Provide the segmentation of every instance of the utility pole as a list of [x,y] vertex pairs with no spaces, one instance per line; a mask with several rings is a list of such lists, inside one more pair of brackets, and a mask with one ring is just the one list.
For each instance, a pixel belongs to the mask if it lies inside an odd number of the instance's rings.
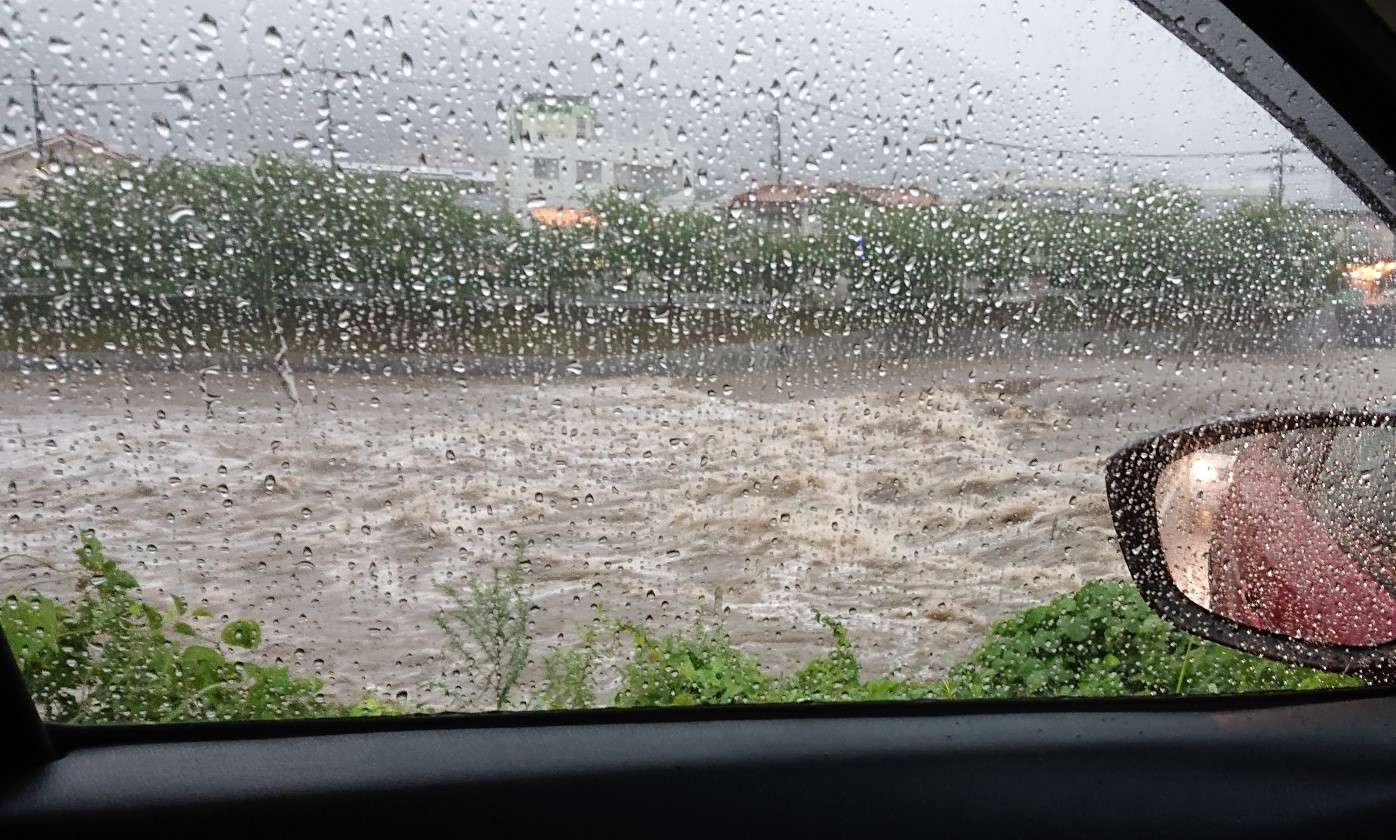
[[1277,206],[1283,206],[1285,190],[1285,174],[1287,166],[1285,160],[1286,154],[1298,152],[1298,148],[1288,147],[1277,147],[1270,152],[1278,157],[1276,164],[1261,168],[1262,171],[1275,171],[1275,178],[1274,193]]
[[783,143],[781,114],[779,97],[775,101],[775,112],[768,115],[767,120],[774,128],[774,150],[772,162],[776,172],[777,185],[783,185],[783,155],[782,151]]
[[42,165],[43,155],[43,147],[42,126],[43,118],[40,104],[36,71],[31,67],[30,76],[34,131],[37,155],[40,167]]
[[323,89],[323,105],[326,121],[326,137],[330,164],[332,172],[339,173],[339,168],[336,153],[336,147],[334,135],[333,116],[331,104],[331,92],[327,81]]

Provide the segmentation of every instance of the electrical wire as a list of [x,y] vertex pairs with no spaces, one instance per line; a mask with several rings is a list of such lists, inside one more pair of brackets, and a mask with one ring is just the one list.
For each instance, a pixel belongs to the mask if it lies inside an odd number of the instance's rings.
[[[354,69],[303,66],[294,69],[171,79],[143,79],[123,81],[67,81],[55,80],[37,83],[40,89],[83,89],[159,87],[176,90],[180,87],[270,78],[283,78],[306,75],[370,78],[382,83],[488,94],[507,93],[507,88],[489,89],[446,82],[393,78]],[[1302,150],[1295,147],[1193,152],[1114,152],[1095,149],[1077,149],[1031,144],[964,135],[936,137],[933,142],[948,144],[956,142],[1047,155],[1096,158],[1150,160],[1225,159],[1244,157],[1272,156],[1281,153],[1296,153]],[[812,107],[818,116],[837,117],[860,128],[879,121],[868,115],[859,116],[825,108],[817,103],[785,100],[790,103]],[[0,79],[0,84],[12,86],[29,83],[12,77]]]

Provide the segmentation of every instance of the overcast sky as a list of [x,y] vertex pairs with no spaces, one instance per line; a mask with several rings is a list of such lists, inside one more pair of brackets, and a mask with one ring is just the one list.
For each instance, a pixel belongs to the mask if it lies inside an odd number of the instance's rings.
[[[1288,137],[1263,111],[1182,44],[1122,0],[1042,0],[982,3],[965,0],[835,0],[823,3],[686,0],[475,2],[199,0],[99,0],[50,3],[0,0],[0,75],[8,104],[0,146],[32,140],[28,72],[36,71],[48,122],[98,135],[121,151],[244,160],[253,150],[321,154],[327,138],[322,89],[329,84],[337,143],[363,162],[484,168],[506,152],[501,115],[524,94],[550,91],[592,97],[611,138],[663,133],[715,187],[735,192],[747,180],[768,181],[774,137],[766,115],[780,105],[787,176],[809,181],[851,178],[877,183],[921,183],[954,196],[1000,177],[1102,182],[1164,177],[1191,187],[1264,189],[1273,176],[1266,156],[1207,159],[1119,159],[1096,152],[1157,154],[1264,150]],[[1328,189],[1306,152],[1292,157],[1291,194]],[[303,67],[358,71],[359,77],[334,78]],[[1032,149],[1004,149],[971,140],[1001,141]],[[85,81],[112,84],[95,88],[62,86]]]

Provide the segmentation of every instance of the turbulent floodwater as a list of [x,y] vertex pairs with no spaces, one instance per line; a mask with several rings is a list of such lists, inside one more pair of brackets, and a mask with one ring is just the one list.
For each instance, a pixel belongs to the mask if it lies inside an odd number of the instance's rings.
[[1125,575],[1109,522],[1101,477],[1107,456],[1138,435],[1241,410],[1392,401],[1389,357],[1347,350],[1303,361],[1287,357],[1151,357],[881,361],[695,380],[571,378],[536,382],[322,373],[65,372],[42,369],[0,375],[0,434],[9,509],[0,532],[0,590],[29,587],[64,596],[73,581],[71,555],[80,529],[91,528],[144,584],[148,598],[172,591],[202,602],[220,621],[246,617],[262,621],[268,638],[259,654],[321,675],[343,701],[367,692],[439,701],[420,687],[455,670],[432,617],[444,600],[434,586],[508,561],[519,537],[529,542],[527,581],[537,601],[535,652],[569,639],[596,608],[674,628],[719,605],[735,642],[782,673],[828,648],[815,609],[844,620],[868,674],[933,680],[981,641],[994,620],[1076,588],[1083,580]]

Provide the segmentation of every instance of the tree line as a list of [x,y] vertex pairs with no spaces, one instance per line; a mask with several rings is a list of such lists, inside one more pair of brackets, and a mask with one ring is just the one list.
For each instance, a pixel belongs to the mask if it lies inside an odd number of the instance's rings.
[[972,294],[991,302],[1027,288],[1061,290],[1161,306],[1200,305],[1221,299],[1259,306],[1313,306],[1339,285],[1345,254],[1330,223],[1312,207],[1261,202],[1207,213],[1196,196],[1160,183],[1139,185],[1111,212],[1067,211],[1011,204],[908,208],[879,206],[854,193],[829,191],[811,208],[819,224],[797,229],[724,207],[665,210],[649,199],[610,192],[592,199],[590,221],[565,227],[525,224],[515,217],[465,206],[455,185],[393,176],[339,173],[301,161],[264,157],[246,166],[167,158],[152,165],[126,162],[47,173],[29,191],[0,207],[0,267],[9,278],[29,280],[48,292],[116,303],[152,296],[222,297],[253,308],[272,307],[289,296],[339,293],[381,299],[478,301],[518,289],[555,299],[582,291],[623,294],[784,296],[800,305],[817,306],[840,300],[891,308],[952,304]]

